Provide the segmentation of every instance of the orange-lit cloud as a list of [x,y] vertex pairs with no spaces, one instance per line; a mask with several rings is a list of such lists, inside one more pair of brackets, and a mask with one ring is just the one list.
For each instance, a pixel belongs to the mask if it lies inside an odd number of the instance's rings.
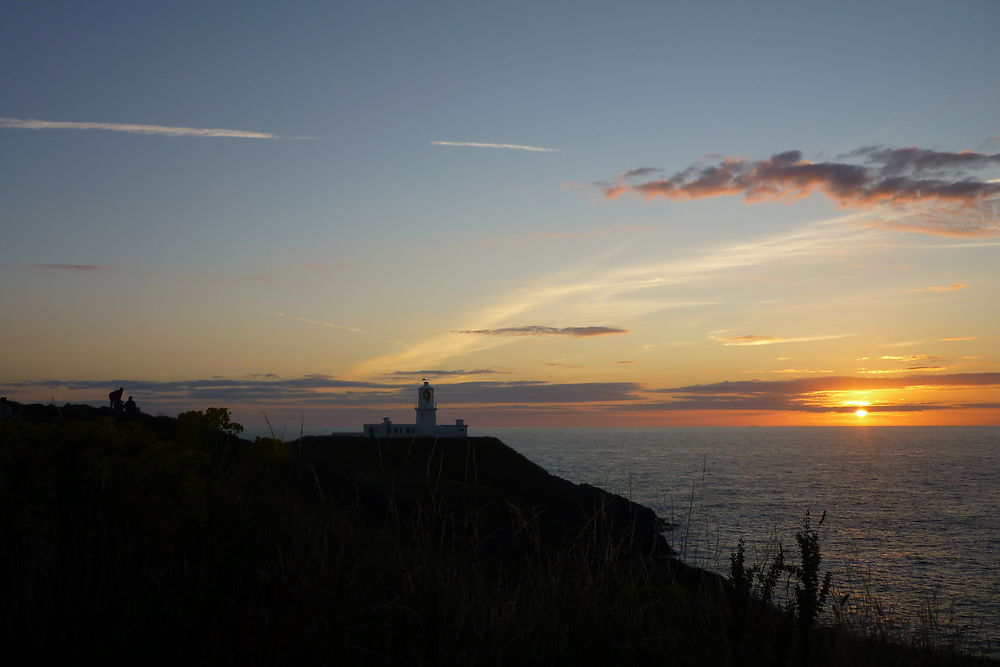
[[[630,192],[650,199],[687,200],[740,194],[746,202],[754,202],[803,197],[815,192],[822,193],[842,207],[867,208],[889,206],[884,224],[920,231],[953,235],[982,235],[1000,233],[994,204],[1000,196],[1000,183],[988,179],[980,180],[969,176],[970,172],[1000,165],[1000,154],[988,154],[969,151],[943,152],[914,148],[868,147],[845,156],[860,162],[814,162],[803,159],[801,151],[793,150],[755,161],[728,156],[711,163],[695,163],[669,177],[632,184],[630,178],[652,175],[656,169],[645,167],[625,172],[613,183],[601,184],[605,198],[613,199]],[[957,222],[953,210],[946,211],[948,218],[937,225],[932,218],[934,210],[921,210],[918,219],[908,219],[909,205],[939,204],[967,206],[989,204],[988,210],[966,210]]]
[[748,201],[756,201],[804,196],[818,190],[844,206],[864,205],[889,201],[974,201],[1000,195],[1000,184],[963,178],[919,178],[921,174],[951,169],[971,169],[1000,164],[1000,154],[985,154],[969,152],[943,153],[918,149],[879,149],[866,153],[871,166],[833,162],[815,163],[803,159],[800,151],[794,150],[776,154],[765,160],[753,161],[729,157],[712,166],[693,165],[669,178],[650,181],[636,185],[612,185],[605,188],[605,196],[612,199],[629,190],[650,198],[689,199],[740,194]]
[[940,357],[924,354],[920,354],[918,355],[884,355],[878,358],[883,360],[906,361],[929,360],[938,360]]
[[529,336],[562,335],[576,337],[587,337],[630,333],[626,330],[617,328],[600,326],[570,327],[560,328],[536,325],[512,327],[490,329],[468,330],[460,330],[453,333],[495,336]]
[[959,290],[967,287],[967,284],[961,283],[956,283],[948,286],[934,286],[926,288],[921,288],[910,290],[913,292],[946,292]]
[[[844,392],[860,393],[878,390],[919,388],[924,389],[1000,387],[1000,373],[963,373],[942,375],[914,375],[890,377],[860,377],[840,376],[771,381],[758,380],[725,382],[658,389],[650,391],[677,396],[671,400],[637,405],[634,409],[693,410],[765,410],[818,412],[853,412],[856,406],[835,397]],[[905,412],[967,408],[996,408],[994,403],[968,403],[916,402],[902,403],[897,401],[892,403],[873,403],[866,408],[871,412]]]
[[965,336],[961,337],[947,337],[938,339],[939,342],[958,342],[978,340],[980,338],[977,336]]
[[859,374],[860,373],[871,375],[879,375],[901,373],[916,371],[940,371],[947,370],[951,367],[945,366],[912,366],[901,369],[858,369]]

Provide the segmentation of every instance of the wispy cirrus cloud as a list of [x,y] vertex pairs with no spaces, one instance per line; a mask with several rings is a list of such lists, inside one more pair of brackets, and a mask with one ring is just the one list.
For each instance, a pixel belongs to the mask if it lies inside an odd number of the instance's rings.
[[274,314],[278,317],[334,329],[358,333],[365,333],[365,329],[356,328],[324,321],[316,320],[308,318],[285,314],[280,312]]
[[543,240],[587,240],[612,238],[618,240],[631,236],[655,233],[656,229],[647,225],[620,225],[616,226],[582,230],[566,231],[542,231],[498,237],[485,242],[490,243],[522,243],[526,241]]
[[596,326],[574,327],[565,327],[561,328],[536,325],[511,327],[491,329],[467,330],[458,330],[454,333],[496,336],[543,336],[558,335],[576,337],[587,337],[630,333],[626,330],[612,327]]
[[[871,225],[894,231],[913,232],[956,238],[982,238],[1000,235],[1000,199],[994,197],[977,201],[954,202],[887,204],[872,211],[870,221]],[[979,247],[991,245],[980,241],[975,244]],[[951,247],[962,247],[957,244]]]
[[969,285],[962,283],[955,283],[955,284],[944,286],[933,286],[925,288],[918,288],[909,291],[916,293],[931,292],[935,293],[955,291],[963,289]]
[[478,375],[488,375],[501,373],[501,371],[494,369],[474,369],[470,370],[458,369],[451,370],[443,369],[424,369],[422,370],[396,370],[389,374],[390,377],[448,377]]
[[727,346],[750,346],[767,345],[781,343],[790,343],[828,340],[850,336],[852,334],[836,334],[834,335],[824,335],[801,337],[785,338],[772,336],[754,335],[732,336],[710,335],[709,339]]
[[560,149],[527,145],[512,144],[502,143],[476,142],[437,141],[431,141],[432,145],[456,147],[489,148],[526,151],[533,152],[564,152]]
[[900,369],[859,369],[858,372],[867,375],[881,375],[903,373],[917,371],[929,372],[949,370],[953,367],[945,366],[911,366]]
[[53,121],[0,117],[0,127],[13,129],[46,130],[58,129],[67,130],[95,130],[147,135],[157,135],[175,137],[204,137],[258,139],[309,139],[313,137],[284,137],[270,133],[220,128],[201,128],[123,123]]
[[640,398],[639,393],[644,388],[641,384],[630,382],[609,382],[553,383],[531,380],[504,382],[461,382],[438,386],[442,396],[447,395],[449,404],[484,404],[489,405],[520,404],[524,405],[554,403],[590,403],[596,401],[634,401]]
[[970,151],[946,152],[917,148],[889,148],[876,146],[859,149],[844,156],[852,162],[816,162],[805,159],[801,151],[791,150],[758,160],[730,157],[692,164],[669,177],[634,183],[629,182],[633,177],[651,175],[651,168],[643,167],[622,173],[614,182],[599,184],[606,198],[614,199],[626,193],[633,193],[649,199],[688,200],[722,196],[742,196],[747,203],[804,197],[818,191],[844,208],[879,209],[883,216],[878,222],[886,227],[954,236],[983,236],[1000,234],[1000,225],[997,207],[1000,199],[1000,183],[994,179],[973,177],[974,172],[1000,167],[1000,155]]
[[779,374],[812,375],[810,374],[827,374],[837,372],[832,369],[821,369],[807,368],[803,369],[791,368],[786,368],[784,369],[778,369],[769,371],[770,373]]
[[[717,301],[681,301],[655,293],[682,284],[715,279],[751,267],[783,262],[810,261],[818,257],[843,254],[847,248],[860,255],[871,251],[888,233],[851,224],[861,214],[851,214],[808,224],[792,231],[746,242],[733,243],[691,254],[659,261],[633,262],[617,266],[606,264],[616,257],[617,248],[612,248],[573,267],[537,277],[522,288],[507,293],[468,315],[471,325],[460,330],[473,331],[514,327],[514,323],[536,317],[550,317],[553,311],[565,313],[576,321],[586,318],[624,320],[662,311],[715,305]],[[420,341],[400,352],[393,352],[361,362],[351,370],[354,375],[382,374],[388,369],[419,365],[437,365],[449,358],[518,340],[516,336],[462,334],[453,329]]]
[[940,342],[961,342],[978,340],[980,336],[959,336],[957,337],[945,337],[936,339]]
[[939,360],[941,357],[925,354],[919,354],[917,355],[883,355],[879,357],[882,360],[905,361],[932,360]]
[[28,268],[48,270],[67,271],[80,271],[84,272],[95,271],[101,271],[110,269],[111,267],[103,265],[68,264],[30,264]]
[[770,336],[754,335],[732,336],[713,336],[708,337],[713,341],[722,343],[728,346],[747,346],[764,345],[776,343],[785,341],[784,339]]

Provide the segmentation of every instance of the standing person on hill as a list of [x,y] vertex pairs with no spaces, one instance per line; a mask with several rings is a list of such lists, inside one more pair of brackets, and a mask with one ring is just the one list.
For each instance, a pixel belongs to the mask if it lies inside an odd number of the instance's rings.
[[118,389],[109,393],[110,406],[115,413],[122,412],[123,406],[122,397],[124,388],[120,387]]

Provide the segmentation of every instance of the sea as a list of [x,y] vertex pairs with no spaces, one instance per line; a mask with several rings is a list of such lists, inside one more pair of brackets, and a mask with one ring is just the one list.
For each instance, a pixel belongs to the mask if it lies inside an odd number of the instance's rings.
[[599,486],[651,508],[672,527],[664,535],[685,562],[726,575],[739,539],[744,540],[747,565],[769,563],[780,546],[789,562],[797,562],[796,532],[801,532],[806,515],[819,534],[823,570],[830,571],[842,618],[889,631],[928,632],[971,650],[1000,658],[1000,427],[850,427],[602,428],[477,428],[473,434],[497,437],[556,476]]

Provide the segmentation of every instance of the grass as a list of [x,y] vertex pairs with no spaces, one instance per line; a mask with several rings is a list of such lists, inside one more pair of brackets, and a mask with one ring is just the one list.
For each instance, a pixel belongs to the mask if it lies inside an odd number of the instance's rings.
[[[764,598],[753,565],[734,566],[729,582],[671,561],[640,512],[627,527],[621,523],[626,500],[557,480],[496,441],[385,441],[331,450],[330,443],[300,439],[293,449],[273,437],[241,442],[226,412],[188,413],[161,427],[111,418],[55,422],[0,422],[0,593],[0,627],[8,657],[30,656],[31,662],[65,656],[72,663],[128,660],[145,664],[558,665],[656,663],[674,665],[963,665],[981,662],[916,635],[880,632],[851,617],[816,626],[807,598],[824,588],[818,562],[781,565],[806,593],[789,609]],[[801,533],[810,552],[810,527]]]

